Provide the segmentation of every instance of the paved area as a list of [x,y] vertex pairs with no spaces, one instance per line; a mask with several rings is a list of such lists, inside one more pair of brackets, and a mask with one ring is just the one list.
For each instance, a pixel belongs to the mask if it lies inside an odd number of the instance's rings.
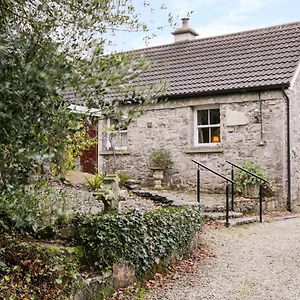
[[296,218],[269,223],[246,225],[227,229],[211,230],[203,233],[203,242],[211,247],[216,257],[207,258],[194,273],[189,274],[177,280],[169,290],[156,289],[150,292],[144,299],[151,300],[196,300],[200,299],[231,300],[252,300],[259,299],[263,300],[300,299],[300,218]]

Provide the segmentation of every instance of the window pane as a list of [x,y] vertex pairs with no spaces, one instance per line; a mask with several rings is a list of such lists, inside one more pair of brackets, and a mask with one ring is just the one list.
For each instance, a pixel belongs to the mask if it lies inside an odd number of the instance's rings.
[[208,110],[198,110],[197,113],[197,125],[208,125]]
[[211,142],[214,143],[219,143],[221,141],[220,138],[220,128],[218,127],[214,128],[211,128]]
[[127,147],[128,143],[127,136],[127,132],[121,132],[123,133],[119,133],[113,134],[112,139],[112,146],[116,148],[123,148]]
[[122,126],[122,124],[120,124],[120,122],[116,119],[112,119],[111,117],[110,122],[111,127],[113,125],[114,125],[116,130],[127,130],[126,126]]
[[211,109],[210,112],[210,124],[220,124],[220,110],[218,109]]
[[121,132],[121,140],[120,138],[121,142],[121,147],[127,147],[128,142],[127,137],[127,132],[123,132],[122,134]]
[[202,129],[198,129],[198,143],[209,143],[209,128],[200,128]]

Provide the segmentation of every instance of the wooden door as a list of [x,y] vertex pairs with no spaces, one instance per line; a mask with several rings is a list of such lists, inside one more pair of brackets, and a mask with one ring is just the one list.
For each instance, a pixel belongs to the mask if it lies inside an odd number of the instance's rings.
[[[82,156],[81,154],[80,160],[81,170],[84,172],[95,174],[98,170],[98,143],[88,149],[83,151]],[[95,138],[97,139],[98,137],[97,125],[87,125],[87,132],[90,137]]]

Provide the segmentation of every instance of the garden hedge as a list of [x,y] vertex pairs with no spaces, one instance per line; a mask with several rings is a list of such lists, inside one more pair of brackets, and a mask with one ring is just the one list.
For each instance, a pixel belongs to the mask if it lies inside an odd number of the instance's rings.
[[113,265],[114,263],[125,262],[134,267],[138,277],[146,274],[152,268],[154,264],[166,259],[176,253],[184,254],[190,250],[191,241],[200,229],[204,219],[203,214],[197,207],[171,207],[144,213],[134,212],[91,215],[84,215],[80,216],[75,220],[78,231],[78,243],[85,247],[86,255],[89,262],[98,265],[102,268]]

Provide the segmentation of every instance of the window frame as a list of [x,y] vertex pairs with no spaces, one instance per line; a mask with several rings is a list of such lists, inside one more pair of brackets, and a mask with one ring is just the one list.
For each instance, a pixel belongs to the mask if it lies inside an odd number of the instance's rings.
[[[221,144],[221,119],[220,106],[216,105],[212,105],[214,106],[210,106],[196,107],[194,109],[194,114],[193,112],[194,118],[194,122],[193,126],[194,130],[194,146],[197,147],[219,147]],[[211,142],[207,143],[199,143],[198,140],[198,130],[201,128],[219,128],[220,132],[220,142],[215,143]],[[198,125],[198,111],[208,111],[208,124],[210,120],[210,115],[209,111],[214,109],[219,109],[220,117],[220,123],[216,124],[200,125]]]
[[[128,128],[120,130],[115,130],[113,134],[113,132],[107,133],[106,134],[107,138],[106,136],[105,150],[107,151],[111,151],[113,150],[110,144],[109,137],[109,136],[114,135],[123,134],[125,133],[127,137],[127,145],[125,146],[116,146],[115,145],[114,150],[119,151],[123,150],[123,151],[128,149]],[[106,127],[111,126],[112,120],[113,119],[110,118],[106,119]]]

